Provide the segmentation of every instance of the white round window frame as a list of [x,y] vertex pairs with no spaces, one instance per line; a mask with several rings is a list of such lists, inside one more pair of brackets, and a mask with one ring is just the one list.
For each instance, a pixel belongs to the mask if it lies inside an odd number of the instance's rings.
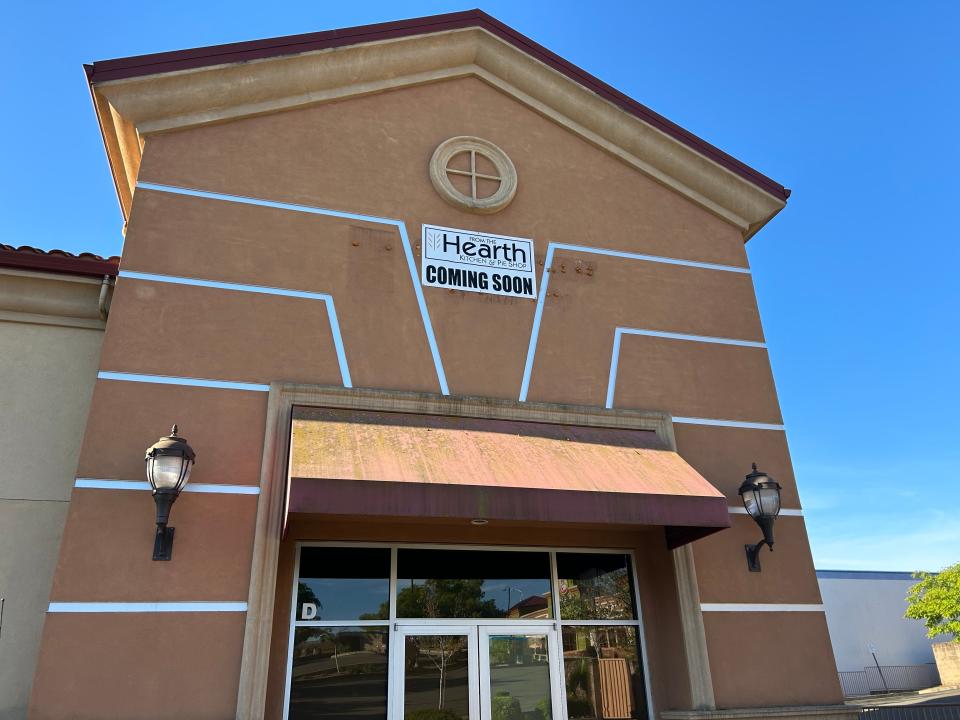
[[[466,136],[457,136],[444,141],[435,150],[429,164],[430,179],[435,189],[442,198],[453,206],[473,212],[483,214],[499,212],[510,204],[516,193],[518,182],[516,170],[512,162],[503,150],[493,143],[478,137]],[[494,194],[488,197],[475,199],[460,192],[452,183],[448,174],[448,164],[456,154],[474,152],[483,156],[493,164],[500,177],[500,187]]]

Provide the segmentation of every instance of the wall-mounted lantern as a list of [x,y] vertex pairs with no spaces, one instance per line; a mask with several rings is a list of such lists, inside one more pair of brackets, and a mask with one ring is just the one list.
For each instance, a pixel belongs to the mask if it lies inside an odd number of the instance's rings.
[[192,467],[195,461],[195,453],[184,438],[177,436],[178,427],[174,424],[170,435],[160,439],[145,452],[146,472],[156,506],[156,531],[153,555],[153,560],[171,560],[175,527],[167,527],[171,507],[188,481]]
[[780,511],[780,493],[781,487],[774,479],[758,469],[756,463],[753,463],[751,473],[746,476],[738,491],[748,513],[762,530],[763,538],[758,544],[745,546],[748,567],[751,572],[760,572],[759,551],[765,543],[772,552],[774,542],[773,525]]

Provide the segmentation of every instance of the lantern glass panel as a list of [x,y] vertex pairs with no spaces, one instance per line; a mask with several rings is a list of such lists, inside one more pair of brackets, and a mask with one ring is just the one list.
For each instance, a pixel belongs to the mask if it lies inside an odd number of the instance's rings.
[[760,516],[761,510],[759,499],[759,491],[755,489],[750,489],[742,494],[742,499],[745,507],[748,513],[751,517],[756,518]]
[[182,471],[184,475],[182,485],[186,485],[189,478],[191,462],[186,458],[178,455],[158,455],[150,459],[151,466],[148,478],[155,489],[178,489],[179,485]]
[[774,486],[760,488],[757,492],[761,506],[763,516],[777,516],[780,510],[780,494],[779,489]]

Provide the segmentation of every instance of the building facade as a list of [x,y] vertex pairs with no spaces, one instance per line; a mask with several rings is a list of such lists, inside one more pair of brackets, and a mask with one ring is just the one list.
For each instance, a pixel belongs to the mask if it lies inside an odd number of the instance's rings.
[[[395,23],[96,63],[87,74],[127,226],[121,265],[81,450],[32,691],[31,717],[252,718],[676,718],[773,714],[841,716],[839,688],[744,244],[786,204],[787,190],[479,11]],[[143,452],[175,422],[197,455],[189,485],[171,511],[176,540],[171,562],[152,562],[155,512],[143,474]],[[760,536],[736,492],[753,461],[783,485],[776,554],[762,556],[763,572],[749,572],[743,548]]]
[[0,472],[0,718],[25,718],[47,602],[75,476],[76,463],[97,369],[100,346],[118,264],[116,258],[106,259],[91,255],[76,256],[59,251],[43,252],[30,247],[0,246],[0,458],[4,458]]

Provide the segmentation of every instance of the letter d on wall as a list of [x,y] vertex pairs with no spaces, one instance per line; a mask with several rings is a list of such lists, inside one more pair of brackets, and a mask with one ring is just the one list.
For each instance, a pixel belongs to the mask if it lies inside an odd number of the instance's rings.
[[316,618],[317,614],[317,606],[313,603],[302,603],[301,620],[311,620]]

